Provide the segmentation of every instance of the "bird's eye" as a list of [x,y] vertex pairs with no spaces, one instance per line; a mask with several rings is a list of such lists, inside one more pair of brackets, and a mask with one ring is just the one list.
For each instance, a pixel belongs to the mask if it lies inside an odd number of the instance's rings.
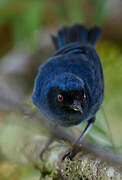
[[63,100],[63,96],[60,94],[57,95],[57,100],[60,102],[64,101]]

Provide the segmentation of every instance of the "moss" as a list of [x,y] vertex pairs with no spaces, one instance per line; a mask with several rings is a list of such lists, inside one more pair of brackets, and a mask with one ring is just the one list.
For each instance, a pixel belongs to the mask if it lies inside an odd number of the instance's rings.
[[[116,168],[116,170],[106,164],[106,162],[102,162],[101,160],[97,159],[93,156],[89,154],[83,154],[81,151],[72,161],[68,160],[65,160],[64,164],[63,175],[64,179],[69,180],[90,180],[92,179],[97,180],[99,176],[99,179],[102,180],[111,180],[111,178],[115,178],[119,180],[118,176],[119,174],[118,170]],[[116,172],[116,173],[113,172],[117,171]]]
[[51,169],[53,170],[50,170],[46,167],[44,165],[43,163],[43,165],[40,169],[40,180],[44,179],[45,180],[60,180],[60,177],[56,171],[57,170]]

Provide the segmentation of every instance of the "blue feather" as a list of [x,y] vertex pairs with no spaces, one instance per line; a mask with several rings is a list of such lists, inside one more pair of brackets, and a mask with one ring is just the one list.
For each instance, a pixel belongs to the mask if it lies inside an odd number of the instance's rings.
[[61,48],[66,45],[70,43],[76,42],[80,42],[86,44],[90,44],[94,46],[95,46],[100,36],[101,32],[101,28],[97,27],[97,26],[90,29],[88,29],[83,25],[75,24],[77,25],[75,25],[71,27],[64,27],[59,30],[56,36],[57,37],[53,36],[52,35],[52,39],[54,44],[56,48],[57,49]]

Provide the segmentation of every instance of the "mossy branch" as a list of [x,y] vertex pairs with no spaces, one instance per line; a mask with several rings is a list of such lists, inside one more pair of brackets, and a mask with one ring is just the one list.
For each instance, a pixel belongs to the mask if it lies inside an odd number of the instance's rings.
[[[84,149],[77,154],[72,160],[66,159],[63,162],[62,159],[63,155],[68,151],[69,147],[69,146],[63,143],[61,143],[54,141],[44,153],[43,155],[43,159],[39,162],[38,167],[40,171],[41,175],[41,180],[63,180],[93,180],[112,180],[110,179],[117,180],[121,180],[122,178],[122,167],[120,166],[116,166],[116,165],[101,158],[102,157],[95,156],[95,154],[89,152],[85,152]],[[44,144],[45,138],[43,135],[41,138],[40,136],[40,143],[38,144]]]

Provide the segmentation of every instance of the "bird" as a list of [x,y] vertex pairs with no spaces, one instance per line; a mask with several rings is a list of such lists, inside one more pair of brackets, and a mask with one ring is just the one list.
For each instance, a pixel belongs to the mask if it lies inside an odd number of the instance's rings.
[[[52,56],[44,63],[40,67],[37,75],[35,79],[33,93],[31,98],[33,103],[40,111],[45,116],[56,125],[66,127],[75,126],[84,122],[88,122],[84,130],[81,134],[76,143],[81,143],[83,138],[88,132],[93,125],[96,119],[96,114],[100,108],[102,104],[104,97],[104,77],[102,65],[99,57],[97,53],[95,48],[102,31],[100,27],[96,26],[89,29],[83,24],[75,24],[71,26],[64,26],[57,32],[56,36],[52,35],[52,41],[54,45],[56,50]],[[69,155],[73,156],[73,149],[71,154]]]

